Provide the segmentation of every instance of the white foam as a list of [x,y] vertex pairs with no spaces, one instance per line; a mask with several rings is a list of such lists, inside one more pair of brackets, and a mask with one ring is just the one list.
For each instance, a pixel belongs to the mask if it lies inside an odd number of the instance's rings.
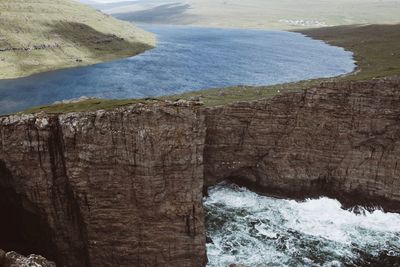
[[244,188],[234,187],[227,185],[218,185],[210,190],[209,195],[204,201],[207,212],[209,234],[215,244],[208,244],[209,267],[222,267],[234,263],[255,267],[260,266],[341,266],[341,262],[355,262],[359,257],[359,251],[374,256],[385,250],[394,255],[400,255],[400,214],[388,213],[378,210],[372,212],[364,211],[364,215],[358,215],[348,210],[342,209],[339,201],[330,198],[311,199],[301,202],[290,200],[277,199],[261,196]]

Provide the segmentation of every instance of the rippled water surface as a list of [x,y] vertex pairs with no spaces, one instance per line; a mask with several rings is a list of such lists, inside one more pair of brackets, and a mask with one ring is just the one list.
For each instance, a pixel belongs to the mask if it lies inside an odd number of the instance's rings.
[[175,26],[145,26],[146,29],[157,34],[159,42],[157,48],[135,57],[91,66],[55,71],[20,79],[0,81],[0,114],[22,110],[28,107],[52,103],[59,100],[77,98],[81,96],[94,96],[104,98],[139,98],[180,93],[186,91],[243,84],[248,85],[265,85],[321,77],[329,77],[351,72],[355,67],[351,53],[337,47],[330,46],[320,41],[313,40],[300,34],[286,32],[255,30],[217,29]]
[[205,199],[207,232],[213,242],[207,245],[209,261],[209,267],[224,267],[234,263],[244,264],[249,267],[294,266],[400,266],[400,214],[387,213],[377,210],[371,213],[367,212],[362,216],[343,209],[338,201],[327,198],[299,202],[262,196],[240,187],[225,184],[213,187],[209,192],[209,197]]

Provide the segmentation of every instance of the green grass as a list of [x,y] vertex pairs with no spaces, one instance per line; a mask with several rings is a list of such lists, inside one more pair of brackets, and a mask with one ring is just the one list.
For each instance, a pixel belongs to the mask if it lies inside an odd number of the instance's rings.
[[297,91],[315,86],[322,82],[333,81],[355,81],[390,76],[400,75],[400,24],[392,25],[341,26],[297,31],[310,37],[321,40],[333,45],[342,47],[347,50],[352,51],[359,68],[352,74],[333,78],[308,80],[292,83],[288,83],[268,86],[250,87],[244,87],[242,86],[191,92],[170,97],[165,97],[164,99],[178,98],[189,99],[196,96],[201,96],[206,106],[222,105],[238,101],[246,101],[269,97],[289,91]]
[[177,24],[218,27],[278,29],[283,30],[288,30],[321,27],[321,25],[332,26],[359,24],[391,24],[400,22],[400,2],[396,0],[231,0],[227,1],[203,0],[165,1],[175,5],[167,5],[161,1],[139,0],[127,2],[118,7],[105,9],[109,13],[121,18],[133,21],[161,24]]
[[15,78],[30,75],[35,73],[63,68],[92,64],[115,59],[135,55],[153,47],[155,43],[155,36],[140,29],[127,22],[123,22],[72,0],[0,0],[0,79]]
[[345,26],[315,29],[299,31],[313,38],[323,40],[328,43],[333,45],[342,47],[353,52],[360,71],[353,75],[342,77],[341,80],[361,80],[396,75],[400,74],[400,24],[394,25],[375,25],[353,26]]
[[73,112],[93,111],[100,110],[108,110],[129,105],[142,103],[148,105],[157,103],[161,101],[154,99],[124,99],[118,100],[96,99],[87,100],[74,103],[50,105],[30,108],[23,113],[33,113],[44,112],[52,114],[66,113]]
[[[346,26],[305,30],[301,32],[313,38],[322,40],[328,43],[342,47],[353,52],[358,65],[358,70],[350,75],[335,78],[308,80],[299,82],[257,87],[247,86],[242,86],[212,89],[190,92],[183,94],[171,96],[161,97],[160,100],[189,99],[200,96],[206,106],[211,106],[222,105],[240,101],[248,101],[271,97],[289,91],[297,91],[316,86],[322,82],[331,81],[336,81],[363,80],[388,76],[400,75],[400,24],[395,25]],[[33,109],[29,112],[35,112],[39,110],[50,112],[84,111],[86,107],[91,110],[105,107],[110,108],[129,103],[133,103],[137,100],[101,100],[101,104],[96,105],[81,103],[78,109],[73,106],[67,105],[56,107],[51,106]]]

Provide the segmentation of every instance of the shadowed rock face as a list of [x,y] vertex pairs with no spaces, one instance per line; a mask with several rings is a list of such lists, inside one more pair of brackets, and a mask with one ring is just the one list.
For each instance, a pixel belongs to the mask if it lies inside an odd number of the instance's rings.
[[399,80],[394,79],[340,84],[329,83],[316,88],[297,93],[289,93],[277,96],[269,100],[242,103],[206,110],[206,119],[207,135],[204,155],[205,161],[205,187],[226,179],[231,179],[237,182],[251,187],[255,190],[286,197],[302,198],[324,195],[339,198],[345,205],[360,204],[368,205],[378,204],[389,210],[400,211],[400,95]]
[[[51,242],[56,245],[57,258],[48,258],[63,266],[204,266],[206,259],[202,201],[203,174],[202,155],[205,134],[202,116],[196,108],[168,106],[139,106],[114,111],[56,116],[39,115],[35,116],[12,116],[1,119],[0,161],[5,170],[0,178],[22,199],[23,208],[39,216],[51,230]],[[17,251],[20,245],[16,242],[13,249]],[[6,229],[17,233],[22,229]],[[0,188],[4,188],[5,184],[1,183]]]
[[[115,110],[57,115],[17,115],[0,118],[0,193],[7,192],[7,198],[0,198],[0,205],[9,206],[10,201],[21,214],[33,221],[46,239],[37,246],[45,250],[54,246],[54,252],[44,256],[62,266],[204,266],[206,262],[204,217],[202,203],[202,189],[215,184],[225,179],[231,179],[259,191],[286,197],[300,198],[324,195],[340,198],[345,205],[358,204],[382,205],[385,209],[400,211],[400,171],[398,165],[400,161],[400,80],[394,79],[352,83],[328,84],[302,92],[287,93],[270,99],[205,109],[183,101],[174,104],[162,103],[151,105],[140,104]],[[8,222],[0,231],[32,233],[32,226]],[[0,245],[9,250],[18,250],[26,240],[22,236]],[[12,209],[5,209],[2,218],[12,219]],[[32,245],[23,248],[28,253],[36,253]]]

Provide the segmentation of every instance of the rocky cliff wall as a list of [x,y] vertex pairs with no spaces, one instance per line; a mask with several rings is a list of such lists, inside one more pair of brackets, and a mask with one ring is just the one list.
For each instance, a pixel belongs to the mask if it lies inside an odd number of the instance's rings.
[[[26,245],[27,239],[35,239],[44,241],[24,248],[27,253],[39,253],[57,262],[60,266],[204,266],[206,260],[203,211],[202,204],[203,172],[203,161],[202,157],[205,133],[204,120],[198,108],[193,106],[179,107],[167,104],[155,105],[138,105],[113,111],[60,115],[19,115],[0,118],[0,194],[8,193],[7,202],[14,205],[12,210],[3,210],[2,219],[13,221],[0,229],[4,237],[9,232],[31,233],[29,237],[19,236],[19,240],[1,239],[0,247],[22,251],[18,247]],[[36,226],[18,224],[22,217]],[[16,215],[12,212],[23,208],[23,213]],[[39,236],[33,233],[38,231],[44,233]]]
[[343,83],[330,83],[302,92],[282,94],[271,99],[252,102],[242,102],[227,106],[207,109],[206,114],[207,137],[204,155],[205,163],[205,187],[226,179],[231,179],[239,183],[247,185],[259,191],[282,196],[300,198],[325,195],[338,198],[346,204],[378,204],[389,210],[400,210],[400,79],[383,79],[363,82]]
[[58,266],[163,266],[189,267],[206,266],[204,217],[202,203],[202,189],[215,184],[225,179],[230,179],[259,191],[286,197],[300,198],[325,195],[338,198],[346,204],[378,204],[389,210],[400,211],[400,80],[393,79],[339,84],[330,83],[302,92],[286,93],[267,100],[238,103],[221,107],[207,108],[183,101],[175,103],[140,104],[114,110],[60,115],[15,115],[0,118],[0,241],[0,247],[26,254],[35,253],[57,261]]

